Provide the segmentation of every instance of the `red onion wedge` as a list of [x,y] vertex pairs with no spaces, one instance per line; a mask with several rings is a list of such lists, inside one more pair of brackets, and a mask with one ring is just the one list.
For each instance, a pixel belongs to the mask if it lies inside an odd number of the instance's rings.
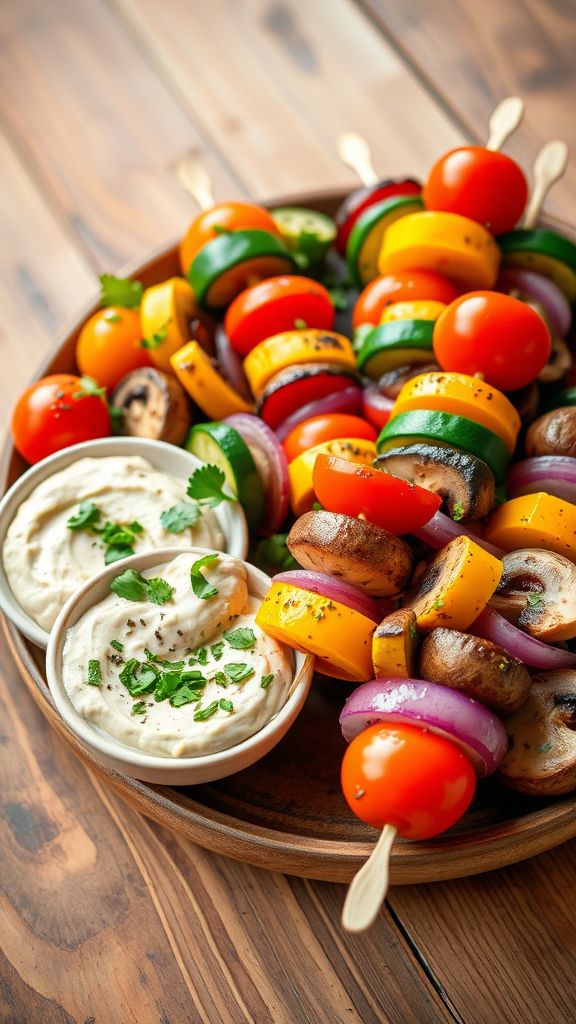
[[352,585],[325,574],[306,570],[291,570],[274,576],[274,583],[281,582],[299,587],[312,593],[323,596],[358,612],[376,623],[380,622],[382,617],[376,601],[358,590]]
[[542,491],[561,499],[576,504],[576,458],[568,456],[560,456],[546,455],[528,458],[513,465],[507,477],[506,488],[509,497],[513,498],[523,495]]
[[438,511],[426,524],[417,531],[413,531],[413,535],[436,549],[442,548],[456,537],[463,535],[469,536],[473,541],[500,560],[506,554],[502,549],[491,544],[473,530],[470,524],[455,521],[443,513]]
[[377,383],[372,382],[365,385],[362,397],[362,409],[366,418],[375,426],[379,429],[383,428],[389,420],[391,411],[395,403],[395,401],[381,392]]
[[486,607],[469,628],[469,632],[499,645],[513,657],[517,658],[530,668],[547,669],[568,669],[576,666],[576,653],[549,645],[530,636],[509,622],[492,608]]
[[401,723],[416,725],[445,737],[459,746],[473,764],[479,776],[488,776],[496,770],[508,747],[507,734],[500,720],[479,702],[460,692],[441,685],[418,679],[396,679],[380,678],[359,686],[348,698],[340,715],[340,723],[344,738],[349,742],[364,729],[378,722]]
[[253,402],[253,397],[248,381],[244,372],[242,359],[231,345],[223,326],[219,324],[216,329],[214,341],[218,366],[222,376],[232,388],[248,402]]
[[339,391],[305,405],[291,415],[276,428],[275,433],[282,443],[294,427],[307,420],[316,416],[334,413],[356,413],[360,411],[361,406],[362,390],[356,385],[353,384]]
[[287,515],[289,506],[289,481],[287,460],[284,451],[275,434],[259,417],[248,414],[239,413],[229,417],[224,421],[236,429],[250,449],[263,484],[265,495],[265,508],[263,521],[259,531],[264,537],[276,533]]
[[568,334],[571,324],[572,317],[570,304],[561,289],[551,280],[536,272],[512,267],[502,269],[495,289],[503,293],[520,292],[538,302],[543,307],[547,314],[554,330],[562,339]]

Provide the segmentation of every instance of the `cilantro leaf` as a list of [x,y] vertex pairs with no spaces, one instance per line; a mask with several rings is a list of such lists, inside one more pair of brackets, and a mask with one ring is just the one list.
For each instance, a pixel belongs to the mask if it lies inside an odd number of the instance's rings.
[[88,673],[87,684],[93,686],[99,687],[101,684],[101,669],[100,662],[96,659],[90,659],[88,663]]
[[193,717],[195,721],[203,721],[208,719],[215,713],[219,706],[219,701],[215,701],[203,709],[198,709],[195,713]]
[[109,588],[118,596],[131,601],[145,601],[148,596],[148,582],[140,573],[133,569],[127,569],[120,575],[114,578]]
[[252,676],[255,672],[254,667],[246,663],[230,663],[223,666],[227,677],[233,682],[236,683],[242,682]]
[[215,507],[225,501],[232,502],[236,499],[224,493],[225,475],[219,467],[208,463],[197,468],[188,481],[187,493],[189,497],[203,502],[209,507]]
[[228,680],[224,672],[218,671],[215,675],[213,681],[224,688],[228,688]]
[[181,673],[178,671],[167,671],[157,681],[154,692],[154,701],[159,702],[165,700],[175,692],[181,686]]
[[172,694],[169,699],[169,702],[172,707],[179,707],[189,703],[195,702],[201,700],[201,693],[198,691],[186,685],[183,685]]
[[144,701],[140,701],[135,703],[132,707],[131,712],[132,715],[142,715],[146,714],[146,705]]
[[119,306],[125,308],[135,308],[140,305],[144,288],[141,282],[125,278],[120,278],[110,274],[102,274],[99,278],[101,286],[101,306]]
[[527,606],[531,607],[535,607],[542,603],[543,599],[542,594],[534,593],[529,593],[527,596]]
[[192,589],[196,597],[206,600],[218,595],[218,589],[211,585],[205,578],[200,570],[204,567],[210,565],[216,561],[219,557],[218,552],[204,556],[193,563],[190,573],[191,583]]
[[232,631],[224,633],[224,637],[231,648],[238,650],[244,650],[253,648],[257,641],[256,636],[251,628],[240,627]]
[[202,514],[202,509],[198,504],[184,500],[161,513],[160,518],[161,525],[166,532],[173,533],[179,533],[194,526]]
[[210,651],[214,660],[218,662],[221,658],[225,646],[223,641],[219,641],[210,647]]
[[161,578],[153,578],[146,581],[148,588],[148,597],[150,601],[158,605],[162,605],[171,600],[175,590],[167,581]]
[[219,708],[227,712],[233,712],[234,708],[233,703],[225,698],[221,698],[219,701]]
[[267,674],[262,677],[260,686],[264,689],[267,689],[273,680],[275,675],[271,674]]
[[130,556],[134,553],[133,546],[126,544],[110,544],[106,549],[104,557],[105,565],[111,564],[117,561]]
[[141,664],[137,659],[133,658],[127,661],[119,675],[119,679],[133,697],[140,696],[146,693],[150,693],[155,688],[159,673],[153,666]]
[[99,522],[102,514],[100,509],[90,501],[84,501],[80,503],[77,514],[73,515],[69,517],[66,524],[67,528],[73,531],[78,531],[87,529]]

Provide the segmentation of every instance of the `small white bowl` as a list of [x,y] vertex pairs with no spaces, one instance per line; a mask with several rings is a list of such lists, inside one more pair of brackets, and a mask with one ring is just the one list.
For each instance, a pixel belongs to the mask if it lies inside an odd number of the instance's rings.
[[[49,477],[84,457],[132,456],[137,455],[147,459],[156,469],[185,481],[202,464],[200,460],[185,449],[164,442],[134,437],[115,437],[99,439],[67,447],[31,467],[11,486],[0,502],[0,608],[21,632],[40,647],[47,648],[49,634],[28,615],[17,601],[9,585],[4,569],[2,553],[7,531],[19,507],[39,484]],[[213,510],[226,540],[225,552],[244,560],[248,550],[248,532],[243,510],[238,503],[225,502]]]
[[[109,595],[111,581],[118,573],[118,562],[107,567],[76,591],[65,604],[52,629],[46,656],[46,671],[49,688],[60,715],[71,730],[109,767],[145,782],[168,785],[191,785],[209,782],[226,777],[247,768],[268,753],[286,733],[298,715],[306,699],[313,677],[314,659],[294,651],[294,677],[285,703],[263,728],[247,739],[225,750],[201,756],[173,758],[143,752],[123,744],[86,720],[75,709],[62,682],[62,654],[67,632],[87,610]],[[122,561],[122,568],[133,568],[141,572],[164,564],[184,553],[191,553],[200,558],[209,550],[202,548],[175,549],[169,548],[137,554]],[[271,584],[271,578],[245,561],[251,595],[262,598]]]

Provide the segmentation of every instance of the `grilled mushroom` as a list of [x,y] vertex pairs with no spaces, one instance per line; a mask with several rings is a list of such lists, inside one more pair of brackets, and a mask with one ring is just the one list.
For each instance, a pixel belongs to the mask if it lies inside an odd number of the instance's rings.
[[558,641],[570,639],[576,636],[576,567],[572,561],[554,551],[527,548],[510,552],[503,557],[503,573],[490,605],[512,623],[517,625],[531,635],[543,641]]
[[425,639],[422,646],[419,669],[421,677],[463,692],[501,714],[508,714],[520,708],[528,697],[531,686],[531,678],[527,670],[518,659],[511,657],[504,649],[489,641],[466,633],[440,627],[431,631]]
[[540,417],[532,423],[527,432],[525,442],[526,455],[530,456],[557,455],[576,456],[576,406],[565,406],[553,410]]
[[533,676],[531,693],[525,704],[504,722],[509,738],[509,749],[500,766],[499,773],[501,781],[515,790],[537,796],[554,796],[566,794],[576,789],[576,670],[558,670]]
[[290,552],[304,568],[323,572],[345,580],[371,596],[387,596],[396,594],[405,587],[412,566],[413,558],[411,549],[403,540],[367,521],[328,511],[316,511],[306,513],[298,518],[289,533],[287,542]]
[[393,612],[386,616],[374,632],[372,644],[372,652],[374,673],[376,677],[389,678],[405,678],[414,677],[417,663],[417,654],[420,641],[416,623],[416,615],[411,609],[403,608]]
[[469,453],[438,445],[423,443],[414,443],[406,446],[393,448],[379,455],[374,465],[389,472],[393,475],[417,484],[442,496],[446,504],[449,514],[460,518],[482,518],[493,508],[495,484],[494,477],[486,463]]
[[149,438],[166,441],[177,445],[183,442],[192,421],[190,403],[184,390],[175,378],[159,370],[152,368],[142,368],[132,372],[122,379],[113,393],[111,403],[113,407],[121,412],[121,433],[129,435]]

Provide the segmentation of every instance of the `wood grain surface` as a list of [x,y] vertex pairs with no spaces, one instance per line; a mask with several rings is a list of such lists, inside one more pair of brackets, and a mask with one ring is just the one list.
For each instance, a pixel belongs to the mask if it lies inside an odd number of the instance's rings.
[[[509,148],[529,158],[544,138],[573,133],[573,5],[567,2],[439,3],[266,0],[162,0],[6,0],[0,7],[0,222],[4,244],[0,250],[0,416],[7,424],[11,400],[51,345],[56,329],[82,306],[95,286],[95,270],[111,269],[173,239],[195,210],[176,182],[174,165],[191,152],[207,163],[219,197],[247,194],[263,198],[276,192],[354,184],[333,154],[337,133],[354,127],[367,135],[382,173],[422,174],[437,152],[467,137],[481,139],[493,100],[518,88],[530,102],[525,136]],[[279,876],[209,854],[141,818],[87,772],[45,722],[23,686],[0,639],[0,921],[0,1021],[4,1024],[187,1024],[191,1022],[411,1022],[464,1021],[468,1024],[573,1024],[575,995],[574,843],[525,864],[474,879],[428,886],[394,888],[374,931],[351,939],[339,930],[342,887]],[[574,169],[550,200],[550,209],[574,220]]]

